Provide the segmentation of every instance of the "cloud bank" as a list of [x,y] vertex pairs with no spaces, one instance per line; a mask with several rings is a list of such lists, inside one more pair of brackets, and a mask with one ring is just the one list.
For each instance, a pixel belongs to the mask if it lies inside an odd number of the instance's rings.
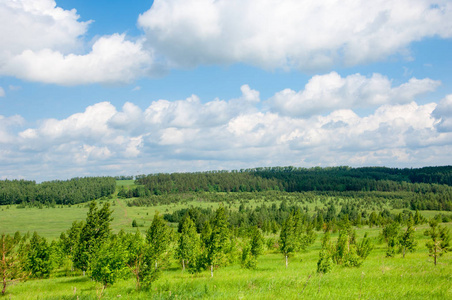
[[240,62],[268,69],[282,68],[309,71],[329,68],[335,64],[354,65],[382,60],[393,54],[404,52],[412,42],[435,36],[448,39],[452,36],[452,5],[450,1],[410,0],[389,1],[385,0],[366,1],[344,0],[346,1],[253,0],[156,0],[150,9],[138,17],[138,24],[145,30],[149,45],[168,58],[176,65],[191,66],[202,64],[230,64]]
[[[439,83],[428,79],[411,79],[398,86],[392,86],[388,79],[377,73],[368,78],[359,74],[342,77],[335,72],[311,78],[303,90],[289,93],[281,91],[268,99],[260,99],[260,93],[247,85],[242,85],[240,97],[226,100],[216,99],[203,102],[194,94],[185,99],[171,102],[163,99],[151,101],[148,107],[142,108],[131,102],[126,102],[120,109],[107,102],[100,102],[64,119],[45,119],[30,127],[20,116],[6,117],[0,116],[1,176],[12,178],[25,177],[39,180],[94,175],[109,175],[223,169],[231,170],[249,167],[286,165],[309,166],[360,165],[415,166],[451,164],[452,122],[452,94],[435,103],[417,104],[417,96],[435,89]],[[366,107],[369,112],[361,116],[354,110],[355,106]],[[292,114],[283,104],[284,98],[294,108]],[[315,91],[327,91],[327,95],[319,96]],[[416,89],[409,88],[413,82],[419,82]],[[305,109],[310,110],[311,114],[304,114]],[[338,84],[332,85],[331,80]]]
[[0,5],[0,28],[9,28],[0,32],[0,75],[17,77],[24,80],[64,85],[75,85],[96,83],[107,84],[125,84],[143,77],[162,75],[168,69],[192,67],[202,65],[243,63],[266,69],[298,70],[312,72],[325,71],[337,66],[350,66],[384,60],[395,54],[409,55],[409,44],[431,37],[450,38],[452,34],[452,3],[446,0],[405,0],[393,1],[381,0],[310,1],[286,0],[156,0],[149,10],[138,16],[138,25],[143,31],[143,36],[129,37],[122,33],[99,37],[93,41],[84,41],[91,21],[81,22],[75,10],[63,10],[52,0],[1,0]]

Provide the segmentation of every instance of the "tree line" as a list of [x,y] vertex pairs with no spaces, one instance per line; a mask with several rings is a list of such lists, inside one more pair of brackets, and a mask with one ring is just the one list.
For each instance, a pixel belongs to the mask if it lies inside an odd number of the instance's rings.
[[399,208],[406,208],[424,210],[441,210],[452,211],[452,166],[432,167],[416,169],[396,169],[379,167],[365,168],[336,167],[330,168],[313,168],[309,169],[289,167],[256,168],[237,171],[217,171],[188,173],[154,174],[138,176],[135,182],[138,186],[130,189],[122,188],[117,195],[124,198],[140,197],[149,199],[153,196],[177,194],[196,192],[220,192],[227,193],[280,191],[292,193],[314,192],[319,194],[338,195],[346,197],[356,194],[377,195],[381,197],[396,196],[404,201],[395,201]]
[[22,204],[23,206],[28,205],[38,205],[77,204],[112,195],[116,189],[116,182],[114,178],[110,177],[87,177],[83,178],[75,178],[64,181],[59,180],[43,182],[38,185],[35,181],[19,180],[0,180],[0,205]]

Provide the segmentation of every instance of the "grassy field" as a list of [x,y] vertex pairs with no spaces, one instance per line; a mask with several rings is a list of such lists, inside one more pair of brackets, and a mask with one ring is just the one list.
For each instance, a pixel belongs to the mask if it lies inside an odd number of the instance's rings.
[[[411,299],[452,299],[452,253],[447,254],[438,259],[438,266],[434,265],[425,245],[427,238],[422,234],[429,225],[425,224],[416,228],[417,249],[415,253],[408,253],[404,259],[399,254],[394,258],[385,258],[386,244],[379,242],[380,228],[356,228],[359,240],[367,232],[373,239],[375,247],[371,254],[360,268],[344,268],[336,265],[330,273],[323,275],[316,274],[316,265],[320,249],[320,241],[323,233],[317,232],[316,242],[303,253],[298,253],[290,258],[289,266],[286,270],[283,256],[274,249],[266,249],[265,254],[259,257],[257,270],[241,269],[238,261],[232,265],[215,270],[214,277],[210,277],[209,270],[194,276],[181,270],[180,265],[176,260],[170,261],[170,266],[148,291],[136,291],[134,279],[123,280],[106,289],[102,299]],[[69,206],[58,206],[54,208],[17,208],[17,206],[0,206],[0,232],[12,234],[17,231],[23,233],[36,231],[41,235],[51,240],[59,237],[60,233],[70,228],[73,221],[85,220],[88,209],[87,204]],[[96,299],[99,286],[87,276],[83,277],[79,272],[71,272],[60,270],[53,273],[49,279],[29,280],[8,287],[7,294],[2,299]],[[131,222],[136,219],[140,230],[145,231],[150,225],[155,212],[165,213],[192,206],[217,208],[220,204],[195,199],[185,203],[144,207],[127,207],[127,200],[114,198],[110,201],[114,210],[112,228],[116,232],[122,229],[128,232],[135,232]],[[253,199],[246,204],[252,207],[263,204],[263,199]],[[224,203],[231,210],[238,209],[240,203]],[[134,181],[119,181],[117,186],[132,186]],[[428,218],[433,217],[437,212],[430,211],[421,213]],[[307,206],[312,213],[317,203],[311,203]],[[447,223],[448,228],[452,228],[452,223]],[[337,237],[337,233],[332,235],[333,240]],[[269,207],[273,202],[265,202]],[[278,206],[280,201],[274,201]]]
[[[265,254],[258,259],[258,270],[241,269],[238,263],[216,270],[212,279],[208,270],[195,276],[181,270],[177,262],[173,261],[171,267],[165,271],[160,279],[155,282],[149,291],[136,291],[134,279],[121,281],[106,290],[102,299],[272,299],[452,299],[452,255],[446,255],[440,258],[437,266],[434,265],[424,245],[426,240],[422,233],[427,226],[425,225],[417,228],[418,247],[416,253],[409,253],[404,259],[399,255],[395,258],[385,258],[385,245],[376,243],[376,247],[368,258],[360,268],[344,268],[336,265],[330,274],[320,275],[316,274],[316,264],[320,247],[320,234],[318,234],[317,242],[304,253],[300,253],[290,258],[289,267],[285,268],[283,256],[273,250],[267,250]],[[10,287],[7,295],[8,299],[96,299],[98,286],[88,278],[75,274],[71,277],[59,277],[56,273],[53,278],[42,280],[32,280]],[[380,230],[376,228],[362,228],[357,230],[360,237],[366,232],[377,238]]]

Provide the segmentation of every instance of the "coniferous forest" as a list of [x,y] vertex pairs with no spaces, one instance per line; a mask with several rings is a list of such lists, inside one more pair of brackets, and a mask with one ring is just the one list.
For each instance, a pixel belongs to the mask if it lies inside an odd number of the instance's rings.
[[[309,169],[289,167],[260,168],[232,171],[139,175],[133,181],[131,176],[76,178],[65,181],[37,182],[21,180],[0,180],[0,271],[3,295],[12,299],[93,299],[97,298],[158,299],[203,299],[333,298],[402,299],[446,299],[452,296],[450,281],[452,260],[448,252],[452,250],[450,231],[452,216],[452,166],[411,169],[334,167]],[[42,215],[30,224],[30,218]]]

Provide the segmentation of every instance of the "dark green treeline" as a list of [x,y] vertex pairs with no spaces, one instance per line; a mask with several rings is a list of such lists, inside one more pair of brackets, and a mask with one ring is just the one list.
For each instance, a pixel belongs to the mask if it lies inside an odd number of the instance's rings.
[[0,181],[0,205],[19,204],[44,204],[48,205],[63,204],[75,204],[90,201],[111,195],[115,192],[116,186],[116,182],[114,178],[110,177],[89,177],[85,178],[75,178],[65,181],[49,181],[38,184],[34,181],[18,180],[4,180]]

